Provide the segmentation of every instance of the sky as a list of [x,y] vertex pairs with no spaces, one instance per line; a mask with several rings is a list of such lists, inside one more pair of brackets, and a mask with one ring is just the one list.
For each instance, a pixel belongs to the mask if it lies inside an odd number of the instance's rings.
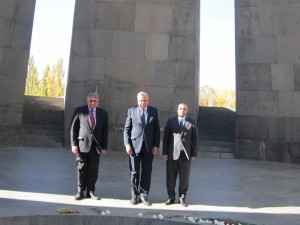
[[[235,90],[235,59],[234,28],[234,0],[201,0],[200,15],[200,85],[208,85],[216,89],[231,89]],[[68,71],[70,48],[75,0],[36,0],[36,5],[32,37],[31,48],[30,52],[34,57],[39,74],[41,77],[47,64],[54,65],[59,57],[64,59],[64,69],[67,76]]]
[[235,35],[234,29],[234,0],[201,0],[200,13],[200,85],[207,85],[219,89],[230,89],[235,90],[235,43],[234,39]]
[[30,52],[30,55],[34,57],[36,66],[41,77],[45,68],[49,64],[50,66],[55,65],[58,58],[64,58],[64,69],[67,76],[67,70],[69,63],[69,58],[71,41],[73,20],[74,9],[75,5],[75,0],[36,0],[36,4],[32,36]]

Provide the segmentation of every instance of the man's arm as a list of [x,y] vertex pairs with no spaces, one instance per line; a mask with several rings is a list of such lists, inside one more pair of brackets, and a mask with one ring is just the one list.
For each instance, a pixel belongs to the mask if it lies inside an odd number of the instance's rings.
[[131,139],[132,123],[132,119],[130,111],[130,109],[128,109],[128,110],[125,123],[123,134],[124,138],[124,143],[125,147],[126,145],[130,145],[131,143]]
[[80,120],[79,122],[78,108],[76,108],[73,114],[71,122],[70,135],[71,141],[72,151],[76,156],[78,153],[78,142],[79,130],[79,126]]
[[169,146],[171,131],[170,120],[169,118],[164,129],[163,144],[163,156],[165,160],[168,160],[168,156]]

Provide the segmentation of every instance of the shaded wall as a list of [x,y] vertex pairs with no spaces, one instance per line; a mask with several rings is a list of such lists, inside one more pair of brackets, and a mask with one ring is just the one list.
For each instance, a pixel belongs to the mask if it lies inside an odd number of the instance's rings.
[[17,146],[20,142],[20,128],[22,121],[22,117],[27,69],[28,61],[30,50],[31,37],[35,4],[35,0],[2,0],[0,3],[0,146]]
[[296,163],[300,163],[300,49],[300,1],[280,0],[276,1],[270,0],[259,1],[247,0],[235,0],[236,16],[236,72],[237,106],[237,157],[241,158],[274,161]]
[[143,89],[150,94],[150,104],[158,108],[160,116],[160,124],[162,128],[168,117],[175,114],[178,102],[187,102],[190,107],[191,115],[195,117],[198,105],[198,83],[199,39],[198,34],[199,0],[130,0],[116,1],[76,0],[68,82],[66,94],[66,115],[65,120],[67,129],[65,135],[66,147],[70,146],[69,131],[71,117],[75,107],[86,103],[87,92],[97,91],[100,96],[100,106],[107,110],[109,115],[109,150],[124,150],[122,129],[124,125],[127,109],[136,105],[136,94]]

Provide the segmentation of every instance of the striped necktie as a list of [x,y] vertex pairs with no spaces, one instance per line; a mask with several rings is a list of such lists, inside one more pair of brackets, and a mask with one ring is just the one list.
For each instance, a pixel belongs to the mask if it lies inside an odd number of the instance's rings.
[[94,128],[95,127],[95,123],[94,112],[93,114],[94,110],[92,109],[91,108],[90,113],[91,127]]

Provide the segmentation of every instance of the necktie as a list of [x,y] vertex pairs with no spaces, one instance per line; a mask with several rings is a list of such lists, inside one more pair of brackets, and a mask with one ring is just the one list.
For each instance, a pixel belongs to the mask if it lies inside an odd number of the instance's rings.
[[93,111],[95,110],[91,109],[90,112],[90,113],[91,127],[94,128],[95,126],[95,120]]
[[145,114],[143,109],[141,117],[142,126],[145,127]]
[[179,124],[182,129],[183,126],[183,119],[180,119],[180,123]]

